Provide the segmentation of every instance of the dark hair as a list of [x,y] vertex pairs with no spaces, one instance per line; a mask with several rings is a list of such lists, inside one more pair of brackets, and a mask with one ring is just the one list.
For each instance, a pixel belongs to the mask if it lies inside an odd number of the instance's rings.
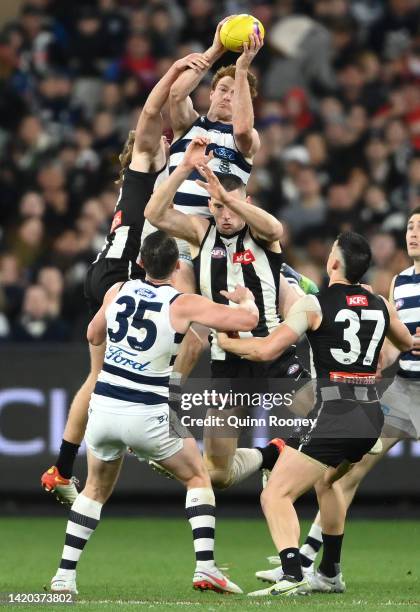
[[246,187],[241,178],[236,175],[228,173],[216,173],[219,180],[221,184],[228,192],[236,190],[241,190],[246,191]]
[[408,213],[407,218],[407,225],[413,215],[420,214],[420,206],[418,206],[413,209],[413,210]]
[[167,278],[174,270],[179,257],[179,252],[175,239],[162,231],[158,230],[148,235],[143,241],[140,254],[143,266],[147,274],[152,278],[158,280]]
[[348,231],[340,234],[337,239],[337,244],[340,248],[343,256],[345,267],[345,274],[346,278],[349,282],[354,284],[359,282],[369,267],[372,255],[369,243],[363,236],[357,233]]

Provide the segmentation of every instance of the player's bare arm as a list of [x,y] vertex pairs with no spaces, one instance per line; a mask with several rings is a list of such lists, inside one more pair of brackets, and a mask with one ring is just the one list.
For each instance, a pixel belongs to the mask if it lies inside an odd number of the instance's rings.
[[235,297],[237,306],[235,308],[221,304],[217,304],[202,296],[197,295],[185,294],[181,296],[176,300],[171,308],[171,318],[174,328],[178,331],[181,326],[181,332],[185,332],[189,325],[194,322],[210,327],[217,330],[226,331],[230,330],[239,331],[250,331],[258,324],[259,314],[252,293],[246,288],[238,285],[235,290]]
[[187,148],[182,161],[168,178],[154,192],[145,209],[145,218],[155,227],[164,231],[177,238],[184,239],[194,246],[199,246],[209,223],[207,220],[195,215],[187,215],[173,208],[172,204],[176,191],[198,163],[205,164],[210,159],[205,153],[209,141],[205,138],[194,138]]
[[390,318],[390,323],[387,335],[386,336],[391,343],[401,352],[409,351],[413,349],[413,338],[405,324],[398,317],[397,311],[393,305],[383,298],[388,310]]
[[97,346],[103,343],[106,338],[106,321],[105,312],[107,307],[116,296],[118,293],[123,283],[119,282],[110,287],[104,297],[103,304],[90,323],[89,323],[87,331],[87,339],[91,345]]
[[208,63],[203,54],[192,53],[174,63],[168,71],[155,86],[149,95],[140,114],[136,128],[132,159],[130,166],[133,170],[144,172],[152,170],[156,171],[162,168],[166,163],[165,148],[161,143],[163,126],[161,112],[168,98],[171,86],[185,70],[190,70],[193,74],[208,68]]
[[290,346],[296,343],[303,334],[309,329],[317,329],[321,321],[321,316],[319,304],[313,297],[305,295],[296,302],[289,310],[288,316],[283,323],[268,336],[261,338],[247,338],[243,339],[235,338],[229,338],[226,334],[218,333],[218,342],[221,348],[225,350],[236,354],[251,361],[269,361],[278,357]]
[[243,52],[236,62],[235,78],[235,82],[232,107],[232,119],[234,135],[239,151],[243,154],[245,158],[252,158],[258,150],[260,146],[260,140],[257,132],[254,128],[254,113],[250,89],[247,76],[250,65],[256,55],[263,45],[263,40],[256,34],[254,33],[249,36],[249,43],[244,43],[243,48]]
[[169,96],[171,123],[174,133],[174,138],[177,139],[188,128],[189,128],[199,115],[193,107],[192,101],[189,95],[194,91],[209,69],[223,54],[226,51],[220,41],[220,30],[224,23],[233,16],[231,15],[222,20],[217,27],[212,45],[204,52],[203,56],[208,65],[199,70],[191,69],[187,69],[177,79],[170,89],[170,98]]
[[283,225],[273,215],[254,205],[247,199],[241,199],[234,196],[223,187],[217,177],[208,165],[196,165],[196,169],[198,170],[205,181],[196,180],[197,184],[205,189],[216,202],[219,202],[241,217],[249,227],[254,237],[259,238],[269,243],[278,242],[283,234]]

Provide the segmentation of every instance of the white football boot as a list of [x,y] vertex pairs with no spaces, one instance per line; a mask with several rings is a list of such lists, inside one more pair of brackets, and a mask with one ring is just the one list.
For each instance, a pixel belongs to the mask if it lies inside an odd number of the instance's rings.
[[[274,584],[283,579],[284,573],[280,564],[279,566],[274,569],[262,571],[256,571],[255,576],[261,581],[270,583]],[[302,566],[302,572],[305,577],[309,577],[313,575],[313,565],[306,568]],[[278,560],[280,558],[277,556]]]
[[344,593],[346,590],[346,586],[341,572],[335,576],[331,578],[326,576],[318,570],[308,577],[308,579],[312,592],[337,593]]
[[56,575],[51,579],[51,583],[50,590],[56,593],[65,593],[78,594],[76,583],[76,571],[61,573],[59,569]]
[[215,566],[210,569],[196,569],[193,578],[193,588],[197,590],[212,590],[218,593],[229,593],[242,594],[243,592],[241,588],[230,580]]
[[305,576],[300,582],[289,576],[283,576],[283,578],[273,585],[267,588],[248,593],[248,596],[252,597],[277,596],[283,596],[308,595],[311,591],[310,584]]

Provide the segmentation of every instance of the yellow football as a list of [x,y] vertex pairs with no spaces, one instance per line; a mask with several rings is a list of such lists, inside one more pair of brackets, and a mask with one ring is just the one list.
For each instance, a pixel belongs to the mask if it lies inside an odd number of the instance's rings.
[[263,40],[265,33],[264,27],[260,21],[251,15],[247,14],[241,14],[231,18],[224,23],[220,31],[220,38],[222,43],[225,48],[231,51],[240,53],[243,49],[243,43],[249,41],[249,34],[256,33]]

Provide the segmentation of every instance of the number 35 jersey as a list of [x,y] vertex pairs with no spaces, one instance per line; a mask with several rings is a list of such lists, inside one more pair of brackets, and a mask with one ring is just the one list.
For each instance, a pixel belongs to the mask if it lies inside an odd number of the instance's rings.
[[170,305],[180,295],[171,285],[155,285],[146,281],[132,280],[123,284],[121,290],[106,309],[107,335],[104,363],[94,390],[94,394],[126,402],[149,405],[155,405],[167,402],[169,393],[169,378],[176,355],[183,336],[174,330],[170,321]]
[[389,327],[389,314],[384,300],[380,297],[371,293],[359,285],[348,285],[340,283],[336,283],[321,291],[316,297],[320,305],[322,313],[322,321],[320,326],[317,330],[308,332],[307,336],[311,346],[313,355],[313,364],[315,368],[317,378],[330,379],[332,375],[341,373],[356,374],[375,374],[380,351]]

